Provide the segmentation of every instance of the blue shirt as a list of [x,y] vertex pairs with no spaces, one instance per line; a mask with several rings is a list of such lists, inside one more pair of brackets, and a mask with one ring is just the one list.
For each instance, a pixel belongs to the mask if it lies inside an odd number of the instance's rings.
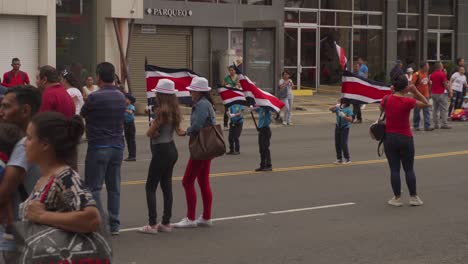
[[133,123],[135,119],[135,115],[134,114],[135,110],[135,106],[131,104],[129,104],[126,109],[127,110],[133,111],[132,112],[131,114],[126,111],[125,112],[125,123]]
[[353,116],[353,112],[351,108],[352,107],[346,107],[342,109],[341,110],[341,106],[340,109],[337,109],[336,114],[336,118],[337,126],[339,126],[341,128],[350,128],[351,126],[351,122],[348,121],[344,118],[339,116],[339,112],[341,111],[346,114],[347,117],[351,117]]
[[235,124],[243,124],[244,120],[243,112],[244,110],[244,106],[242,105],[236,104],[229,107],[229,110],[231,114],[236,114],[240,113],[240,116],[231,117],[231,122]]
[[361,77],[362,77],[366,78],[366,74],[368,74],[368,67],[364,64],[362,64],[359,69],[358,75]]
[[123,129],[126,106],[126,97],[114,86],[107,86],[89,95],[81,111],[81,115],[86,119],[86,129],[88,141],[88,147],[93,148],[108,147],[119,148],[123,149],[125,145],[124,142]]
[[258,128],[262,128],[269,127],[269,126],[271,122],[271,111],[267,110],[266,110],[263,108],[260,107],[254,110],[259,114]]
[[212,125],[216,125],[216,116],[212,104],[205,97],[201,97],[192,107],[192,111],[190,121],[191,124],[189,128],[187,128],[187,135],[192,136],[198,134],[199,130],[205,127]]

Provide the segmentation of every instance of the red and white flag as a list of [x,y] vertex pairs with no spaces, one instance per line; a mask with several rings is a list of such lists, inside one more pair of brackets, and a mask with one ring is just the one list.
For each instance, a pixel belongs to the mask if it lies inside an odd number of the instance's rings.
[[391,89],[390,85],[360,77],[359,76],[348,71],[344,71],[342,79],[342,97],[349,99],[353,103],[359,103],[364,104],[381,102],[379,101],[386,96],[391,94]]
[[218,92],[225,106],[228,107],[235,104],[248,105],[247,100],[243,91],[242,90],[230,87],[220,87],[219,89],[218,87]]
[[176,95],[180,98],[185,97],[190,97],[190,93],[186,88],[191,84],[192,78],[193,78],[199,75],[188,69],[178,69],[166,68],[150,65],[145,65],[146,78],[147,94],[147,98],[155,97],[155,92],[152,91],[156,86],[160,79],[168,79],[174,81],[175,87],[178,91]]
[[346,70],[347,66],[347,58],[345,54],[345,50],[335,42],[335,44],[339,60],[342,67],[342,70]]
[[238,79],[243,91],[246,98],[249,104],[255,104],[261,107],[268,108],[276,112],[278,112],[286,105],[275,96],[258,88],[248,77],[238,73]]

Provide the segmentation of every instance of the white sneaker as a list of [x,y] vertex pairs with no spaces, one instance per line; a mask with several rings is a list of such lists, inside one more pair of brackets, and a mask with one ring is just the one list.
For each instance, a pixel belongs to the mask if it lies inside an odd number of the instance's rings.
[[201,216],[196,220],[196,224],[201,227],[209,227],[213,226],[213,223],[211,219],[207,220],[205,219]]
[[342,163],[342,164],[347,165],[353,163],[349,160],[347,160]]
[[391,198],[388,202],[388,204],[393,206],[400,207],[404,204],[402,203],[400,198],[392,197],[394,198]]
[[152,226],[150,225],[146,225],[142,227],[137,230],[138,232],[148,234],[157,234],[158,232],[158,226],[156,225]]
[[333,164],[338,165],[344,164],[343,163],[343,161],[341,160],[335,160],[337,161],[333,162]]
[[197,222],[191,220],[186,217],[181,220],[181,221],[177,223],[171,224],[172,227],[177,228],[192,228],[197,227]]
[[288,124],[286,123],[288,122],[284,121],[281,123],[285,126]]
[[422,200],[417,196],[413,196],[415,197],[410,197],[409,202],[410,205],[413,206],[420,206],[424,204]]

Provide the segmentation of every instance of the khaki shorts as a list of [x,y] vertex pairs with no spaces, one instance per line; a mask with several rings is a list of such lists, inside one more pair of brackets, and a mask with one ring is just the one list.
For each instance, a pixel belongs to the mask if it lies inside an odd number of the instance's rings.
[[0,264],[10,264],[17,263],[18,253],[19,252],[13,251],[0,251]]

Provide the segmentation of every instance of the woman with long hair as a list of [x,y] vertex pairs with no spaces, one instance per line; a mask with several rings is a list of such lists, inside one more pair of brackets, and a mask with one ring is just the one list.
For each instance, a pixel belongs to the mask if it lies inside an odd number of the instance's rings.
[[[76,155],[79,142],[84,132],[84,125],[81,117],[66,118],[63,114],[56,112],[43,112],[34,116],[27,129],[26,150],[26,158],[29,164],[35,164],[39,167],[41,175],[28,199],[20,205],[20,214],[22,218],[38,224],[47,225],[71,232],[80,233],[89,233],[97,230],[101,222],[101,216],[91,193],[85,186],[78,173],[69,166]],[[45,194],[43,204],[38,200]],[[46,186],[51,186],[48,192]]]
[[81,89],[76,87],[80,87],[79,83],[77,79],[72,72],[70,72],[66,70],[65,69],[62,73],[61,83],[64,86],[68,93],[72,98],[76,108],[75,114],[79,116],[81,109],[84,104],[83,93]]
[[[148,224],[140,228],[138,232],[153,234],[160,232],[171,232],[170,219],[171,219],[173,198],[172,193],[172,175],[174,166],[178,158],[178,152],[173,140],[174,131],[180,136],[185,136],[186,132],[180,129],[181,119],[181,114],[175,93],[177,92],[173,81],[163,79],[158,82],[154,90],[159,107],[155,111],[155,119],[151,124],[147,132],[147,136],[151,138],[151,147],[152,157],[145,186],[148,210]],[[161,223],[157,224],[156,191],[159,182],[163,193],[164,203],[163,215]]]
[[[173,224],[173,227],[180,228],[187,228],[201,226],[212,226],[211,214],[212,204],[212,194],[209,179],[211,160],[195,160],[190,158],[187,165],[182,182],[185,190],[187,206],[187,215],[180,222]],[[193,137],[197,135],[201,129],[216,124],[216,118],[213,106],[213,102],[209,93],[211,89],[208,85],[207,79],[200,77],[194,77],[188,89],[191,94],[193,105],[190,121],[191,125],[187,130],[187,135]],[[199,185],[203,202],[203,214],[195,220],[197,195],[195,189],[195,180],[198,180]]]

